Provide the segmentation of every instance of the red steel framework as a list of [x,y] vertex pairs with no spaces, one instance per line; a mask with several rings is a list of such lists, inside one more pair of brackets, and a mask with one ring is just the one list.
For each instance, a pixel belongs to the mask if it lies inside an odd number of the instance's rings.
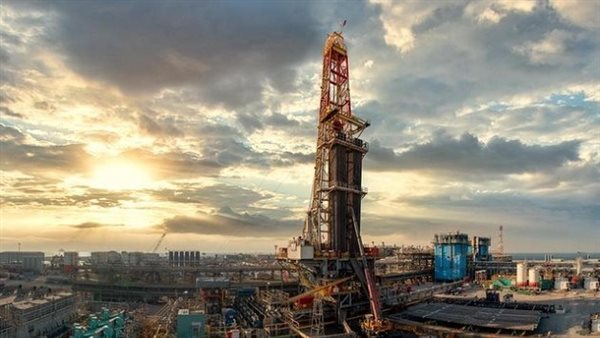
[[[368,122],[352,115],[349,85],[349,67],[347,50],[341,31],[328,34],[323,51],[323,66],[320,105],[318,117],[318,130],[314,182],[312,186],[311,199],[303,231],[303,239],[309,242],[314,249],[314,257],[304,261],[307,266],[334,261],[339,271],[338,278],[352,277],[356,276],[366,289],[372,315],[363,322],[363,328],[368,332],[379,332],[386,329],[387,322],[382,319],[379,301],[379,293],[374,278],[374,258],[367,257],[360,234],[361,212],[361,201],[367,191],[362,187],[362,161],[368,150],[368,144],[359,138],[364,129],[369,126]],[[323,276],[320,269],[316,269],[314,278],[328,281],[330,276]]]
[[[342,242],[356,242],[356,237],[350,236],[353,217],[360,225],[360,200],[366,192],[360,184],[362,158],[367,151],[367,144],[358,139],[361,132],[368,126],[367,122],[352,115],[349,86],[349,75],[348,56],[343,36],[338,31],[328,35],[323,52],[323,67],[318,127],[318,134],[314,180],[312,188],[312,197],[304,228],[304,236],[314,245],[316,252],[331,251],[341,254],[351,251],[358,255],[358,248],[354,245],[349,247]],[[337,160],[331,150],[337,146],[353,151],[356,155],[343,155],[346,163],[337,165],[348,169],[346,173],[337,175],[331,170]],[[342,205],[333,201],[336,197],[347,201]],[[359,214],[350,215],[346,214],[353,207]],[[339,210],[338,218],[334,216],[336,206]],[[349,195],[339,198],[339,191]]]

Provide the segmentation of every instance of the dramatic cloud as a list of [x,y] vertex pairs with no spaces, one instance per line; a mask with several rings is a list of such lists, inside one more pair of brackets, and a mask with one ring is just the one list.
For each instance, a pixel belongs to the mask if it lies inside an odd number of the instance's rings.
[[84,222],[84,223],[73,225],[70,226],[72,227],[80,230],[97,229],[101,228],[120,227],[124,225],[120,224],[105,224],[93,222]]
[[0,168],[4,170],[18,169],[27,172],[50,172],[54,171],[71,172],[84,167],[87,159],[89,161],[89,156],[84,149],[84,145],[79,144],[61,145],[52,145],[44,146],[27,143],[25,135],[20,131],[14,128],[0,124]]
[[158,227],[169,233],[186,233],[212,235],[221,235],[239,237],[253,236],[254,237],[285,237],[293,235],[301,226],[301,220],[275,220],[260,214],[237,213],[228,207],[223,207],[217,211],[209,214],[200,214],[192,217],[188,216],[176,216],[166,220]]
[[18,194],[4,194],[0,199],[0,205],[15,206],[45,207],[49,206],[68,207],[76,207],[80,208],[93,207],[111,208],[121,206],[123,202],[133,201],[137,198],[128,192],[112,192],[92,189],[81,194],[70,194],[63,189],[57,188],[57,185],[48,186],[44,188],[40,179],[34,179],[34,185],[25,186],[13,185]]
[[[600,183],[600,95],[598,90],[600,41],[598,1],[577,0],[325,1],[265,3],[258,1],[194,2],[135,2],[131,1],[29,2],[7,0],[0,7],[0,203],[2,207],[0,246],[12,247],[25,241],[50,252],[59,248],[86,249],[150,249],[164,229],[168,246],[192,248],[204,242],[208,251],[270,251],[273,244],[286,244],[284,238],[298,234],[309,202],[314,168],[323,40],[342,23],[349,54],[353,113],[372,122],[360,137],[371,143],[365,159],[363,183],[370,190],[363,203],[363,240],[429,245],[433,233],[460,229],[478,235],[493,235],[499,225],[505,225],[508,250],[600,250],[597,243],[587,239],[598,225]],[[113,238],[116,225],[122,225],[120,237]],[[539,243],[527,243],[526,237],[544,239]],[[95,231],[89,240],[83,230]]]
[[151,6],[140,2],[127,2],[110,1],[101,3],[53,2],[43,4],[40,9],[54,12],[57,16],[56,26],[49,33],[49,41],[65,52],[69,62],[80,73],[87,77],[106,81],[129,93],[140,93],[158,91],[164,88],[192,86],[205,102],[240,108],[247,104],[260,99],[262,85],[268,83],[278,89],[285,91],[292,89],[296,66],[305,59],[310,50],[299,46],[312,46],[316,49],[321,38],[314,29],[315,23],[308,14],[308,5],[301,3],[263,3],[245,4],[241,2],[169,3],[156,3]]
[[158,198],[167,200],[172,202],[183,203],[194,203],[206,205],[214,207],[223,207],[228,206],[234,208],[245,208],[259,201],[273,197],[271,194],[261,193],[245,188],[236,186],[221,184],[197,187],[189,184],[184,184],[175,189],[163,189],[153,192]]
[[517,140],[508,140],[495,136],[486,143],[482,142],[476,136],[466,133],[456,139],[442,133],[435,135],[433,140],[427,143],[415,145],[403,152],[396,153],[391,149],[383,147],[376,141],[371,144],[371,155],[367,160],[375,165],[367,165],[370,170],[392,171],[399,170],[418,170],[452,173],[456,175],[484,175],[507,174],[542,171],[557,168],[570,161],[579,161],[578,148],[582,141],[569,141],[554,145],[543,146],[539,145],[526,145]]
[[580,0],[550,0],[550,5],[556,9],[565,20],[576,25],[588,28],[600,28],[600,21],[598,18],[598,11],[600,10],[600,6],[596,1]]

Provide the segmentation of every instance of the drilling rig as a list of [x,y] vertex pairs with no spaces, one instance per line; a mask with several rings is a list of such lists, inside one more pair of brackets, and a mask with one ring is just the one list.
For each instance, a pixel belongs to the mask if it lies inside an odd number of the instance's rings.
[[332,32],[326,39],[323,51],[323,63],[320,105],[318,115],[318,130],[314,177],[310,202],[301,236],[290,240],[288,247],[279,249],[278,258],[297,271],[307,293],[331,284],[339,285],[326,298],[329,302],[329,307],[340,325],[347,328],[346,318],[365,317],[360,326],[367,335],[376,335],[388,329],[388,323],[382,318],[378,288],[375,281],[374,264],[376,257],[365,250],[360,234],[361,226],[361,202],[367,191],[362,186],[362,161],[368,150],[368,144],[359,138],[363,131],[369,126],[368,122],[352,114],[349,83],[349,69],[347,49],[341,32]]

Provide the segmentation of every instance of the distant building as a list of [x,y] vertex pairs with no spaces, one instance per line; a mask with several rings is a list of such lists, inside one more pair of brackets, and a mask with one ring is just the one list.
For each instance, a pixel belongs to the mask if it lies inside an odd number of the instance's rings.
[[70,273],[77,269],[79,262],[79,256],[78,252],[65,252],[63,258],[63,264],[64,272],[66,273]]
[[104,251],[102,252],[92,252],[91,255],[91,263],[94,264],[98,264],[100,265],[105,264],[109,264],[122,263],[121,255],[119,252],[113,251]]
[[169,265],[176,267],[196,266],[200,266],[200,258],[201,256],[199,251],[169,251],[168,255],[169,259]]
[[53,336],[59,333],[65,333],[71,320],[75,317],[76,306],[75,297],[72,293],[66,292],[55,293],[48,293],[36,298],[28,297],[19,299],[15,296],[0,298],[0,338],[21,338]]
[[0,252],[0,264],[14,264],[21,265],[25,271],[26,270],[40,273],[43,269],[45,256],[43,252],[14,251],[6,251],[4,252]]
[[135,266],[152,264],[160,262],[160,255],[157,253],[135,252],[125,252],[124,250],[121,254],[121,260],[123,264],[128,265]]
[[473,250],[473,257],[475,261],[492,261],[492,256],[490,252],[491,242],[491,238],[487,237],[483,237],[473,236],[473,242],[472,246]]

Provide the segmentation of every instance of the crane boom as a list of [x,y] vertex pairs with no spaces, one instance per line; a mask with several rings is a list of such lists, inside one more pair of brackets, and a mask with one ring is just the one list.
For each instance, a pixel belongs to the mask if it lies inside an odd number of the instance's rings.
[[168,233],[164,232],[159,239],[152,251],[152,253],[156,253],[164,238],[165,238],[167,234]]

